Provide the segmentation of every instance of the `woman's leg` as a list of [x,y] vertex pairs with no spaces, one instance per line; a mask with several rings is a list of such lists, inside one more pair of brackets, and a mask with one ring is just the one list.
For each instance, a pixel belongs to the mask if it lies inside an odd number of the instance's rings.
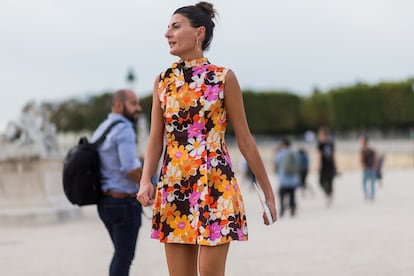
[[199,261],[199,268],[200,276],[225,276],[225,267],[227,255],[229,247],[229,243],[216,246],[200,246]]
[[375,196],[375,185],[376,177],[376,173],[374,169],[372,169],[370,170],[370,174],[371,190],[371,200],[374,200]]
[[369,170],[365,169],[363,171],[363,191],[365,199],[368,200],[369,198],[369,196],[367,186],[367,182],[369,177],[368,175],[368,171]]
[[168,268],[170,276],[197,276],[197,267],[198,249],[198,245],[181,244],[167,243],[165,245],[165,250]]

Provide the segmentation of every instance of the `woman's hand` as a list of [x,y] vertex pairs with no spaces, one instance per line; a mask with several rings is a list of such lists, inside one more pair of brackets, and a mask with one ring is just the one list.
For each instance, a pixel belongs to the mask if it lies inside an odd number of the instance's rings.
[[[269,209],[270,213],[272,217],[273,218],[268,218],[268,216],[267,216],[265,211],[263,214],[263,218],[265,226],[266,225],[270,225],[277,221],[277,213],[275,205],[275,201],[273,197],[273,200],[266,200],[265,204]],[[271,221],[268,220],[271,219]]]
[[138,191],[136,199],[144,206],[149,206],[154,204],[154,200],[155,190],[154,186],[150,181],[148,182],[141,182],[140,185],[139,191]]

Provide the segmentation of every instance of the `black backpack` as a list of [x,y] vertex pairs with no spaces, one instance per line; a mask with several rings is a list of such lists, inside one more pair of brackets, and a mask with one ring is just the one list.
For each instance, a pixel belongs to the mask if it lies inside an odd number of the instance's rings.
[[100,144],[105,140],[106,136],[114,126],[122,121],[118,120],[111,123],[95,143],[90,143],[85,136],[81,137],[78,144],[70,149],[64,160],[63,171],[63,187],[65,195],[72,204],[80,206],[95,204],[97,204],[102,194],[101,187],[100,159],[97,149]]

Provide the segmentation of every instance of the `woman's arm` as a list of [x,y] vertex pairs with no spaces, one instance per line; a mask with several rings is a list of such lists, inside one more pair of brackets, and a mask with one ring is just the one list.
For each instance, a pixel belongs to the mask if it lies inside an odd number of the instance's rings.
[[363,150],[360,150],[359,155],[359,161],[362,168],[365,168],[364,161],[364,157]]
[[264,193],[266,202],[270,209],[274,222],[277,218],[277,214],[275,204],[275,196],[267,174],[261,157],[258,150],[257,146],[249,129],[245,112],[241,90],[235,75],[230,69],[226,74],[224,96],[225,105],[229,118],[234,130],[238,146],[241,152],[257,179]]
[[151,182],[151,178],[156,170],[161,156],[163,147],[164,129],[164,125],[162,116],[162,112],[159,99],[158,93],[158,89],[159,77],[157,77],[154,83],[152,104],[151,121],[150,134],[144,160],[144,165],[140,184],[140,188],[138,193],[137,198],[141,203],[142,205],[147,206],[152,205],[154,201],[153,194],[154,196],[154,188]]

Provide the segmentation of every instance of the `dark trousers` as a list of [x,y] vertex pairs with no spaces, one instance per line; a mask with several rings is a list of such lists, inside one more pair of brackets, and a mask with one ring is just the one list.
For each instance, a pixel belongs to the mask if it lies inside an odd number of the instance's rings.
[[141,226],[141,211],[142,209],[140,203],[134,198],[116,199],[108,196],[104,196],[97,206],[99,215],[110,235],[114,248],[114,254],[110,266],[110,276],[128,276],[131,263],[134,257],[137,238],[140,226]]
[[285,211],[286,206],[285,201],[285,199],[288,195],[289,199],[289,207],[291,212],[291,216],[295,214],[296,207],[295,196],[295,188],[293,187],[280,187],[279,190],[280,211],[280,215],[283,216]]
[[306,183],[307,185],[306,181],[308,172],[308,169],[301,169],[300,172],[301,188],[306,189]]
[[327,197],[331,197],[333,192],[333,186],[334,172],[328,171],[321,171],[320,174],[320,185],[322,189]]

